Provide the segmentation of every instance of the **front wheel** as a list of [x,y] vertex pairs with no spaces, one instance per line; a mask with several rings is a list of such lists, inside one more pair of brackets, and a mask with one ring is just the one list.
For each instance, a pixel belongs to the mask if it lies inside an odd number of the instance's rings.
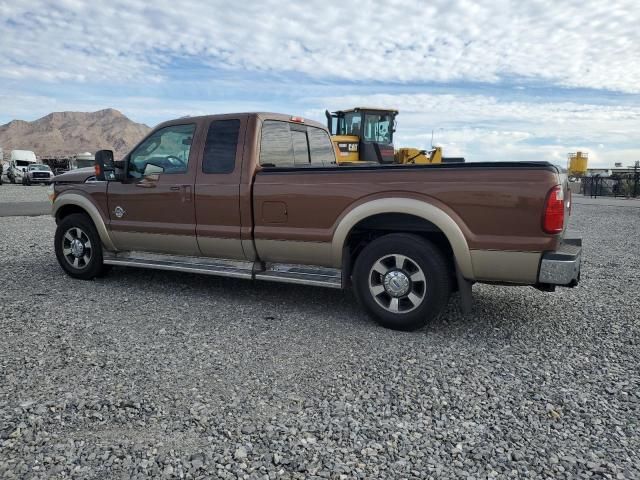
[[103,260],[102,245],[98,234],[93,223],[89,217],[83,214],[72,214],[61,220],[56,230],[55,239],[55,252],[59,263],[66,273],[75,278],[84,279],[90,279],[103,274],[106,270]]
[[450,295],[452,281],[447,262],[442,253],[434,244],[416,235],[408,234],[391,234],[378,238],[367,245],[357,258],[353,273],[356,296],[367,312],[379,323],[388,328],[403,330],[414,330],[423,326],[438,315],[447,303]]

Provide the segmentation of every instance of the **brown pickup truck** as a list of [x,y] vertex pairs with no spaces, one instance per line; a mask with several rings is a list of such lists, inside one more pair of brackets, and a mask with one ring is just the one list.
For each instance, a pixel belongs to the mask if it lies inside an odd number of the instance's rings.
[[320,123],[279,114],[247,113],[175,119],[158,126],[121,161],[114,162],[112,151],[96,152],[96,168],[76,170],[56,177],[50,192],[56,222],[55,251],[61,267],[74,278],[90,279],[103,273],[110,265],[129,266],[341,288],[353,288],[360,303],[382,325],[405,330],[419,327],[442,311],[452,291],[459,290],[463,309],[471,307],[471,285],[476,282],[510,285],[530,285],[549,292],[557,286],[576,286],[580,275],[581,240],[563,238],[570,210],[570,194],[559,170],[549,163],[471,163],[463,164],[338,166],[328,132]]

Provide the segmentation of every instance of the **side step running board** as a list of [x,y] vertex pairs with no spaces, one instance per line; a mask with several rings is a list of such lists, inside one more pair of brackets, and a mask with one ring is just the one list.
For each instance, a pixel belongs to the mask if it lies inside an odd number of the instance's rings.
[[224,259],[214,259],[195,257],[165,255],[161,254],[154,254],[143,252],[133,252],[125,254],[118,254],[104,258],[104,263],[110,265],[129,266],[154,269],[195,273],[238,278],[253,279],[253,262],[228,260]]
[[341,270],[337,269],[322,267],[317,267],[302,265],[280,264],[267,264],[264,271],[255,272],[255,279],[262,280],[288,283],[308,285],[321,286],[340,289],[342,287],[341,276]]
[[342,288],[341,270],[331,268],[302,265],[269,263],[265,266],[258,262],[183,256],[136,252],[109,254],[105,252],[104,263],[108,265],[125,266],[203,274],[236,278],[251,279],[336,288]]

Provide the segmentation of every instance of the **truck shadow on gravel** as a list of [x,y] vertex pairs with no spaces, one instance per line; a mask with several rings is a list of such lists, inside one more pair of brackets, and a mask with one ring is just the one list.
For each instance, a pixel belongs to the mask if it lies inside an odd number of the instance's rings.
[[416,332],[393,332],[380,327],[361,310],[352,292],[323,288],[266,282],[261,282],[174,272],[150,271],[125,268],[114,268],[110,274],[96,281],[103,287],[117,291],[126,291],[131,298],[152,298],[170,309],[172,305],[188,303],[199,308],[214,308],[236,312],[224,321],[239,323],[240,327],[249,317],[255,326],[258,317],[263,319],[266,325],[275,323],[303,322],[311,329],[331,327],[382,332],[395,334],[426,335],[458,339],[467,335],[475,338],[508,339],[516,332],[526,330],[533,322],[538,324],[536,330],[543,329],[545,323],[551,323],[554,312],[552,306],[545,302],[542,293],[526,287],[503,288],[486,286],[474,289],[474,308],[472,313],[465,315],[460,312],[458,294],[454,292],[446,309],[437,319]]

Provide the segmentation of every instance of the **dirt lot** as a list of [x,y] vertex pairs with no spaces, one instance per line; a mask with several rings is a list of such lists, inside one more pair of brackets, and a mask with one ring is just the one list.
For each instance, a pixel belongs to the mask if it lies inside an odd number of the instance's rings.
[[363,315],[348,292],[129,269],[115,269],[104,279],[86,282],[66,278],[56,262],[52,246],[54,223],[50,217],[0,217],[0,333],[0,478],[138,478],[142,477],[227,478],[640,478],[640,223],[636,207],[576,205],[571,229],[585,238],[583,280],[578,288],[549,294],[526,288],[475,286],[475,312],[461,317],[454,299],[444,316],[419,332],[401,333],[379,328]]

